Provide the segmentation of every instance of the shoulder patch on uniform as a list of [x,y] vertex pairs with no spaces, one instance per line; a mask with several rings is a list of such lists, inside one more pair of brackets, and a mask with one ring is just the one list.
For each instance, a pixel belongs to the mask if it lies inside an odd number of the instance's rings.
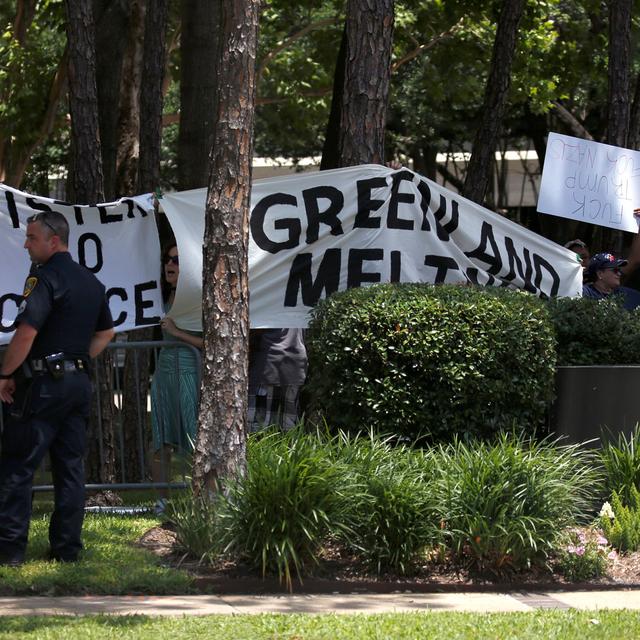
[[23,297],[27,298],[34,289],[38,282],[38,278],[32,276],[27,278],[24,286]]

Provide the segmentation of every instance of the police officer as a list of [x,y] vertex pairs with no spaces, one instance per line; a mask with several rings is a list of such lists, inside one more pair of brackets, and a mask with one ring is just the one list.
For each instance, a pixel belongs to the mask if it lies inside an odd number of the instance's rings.
[[[81,534],[84,512],[84,465],[87,420],[90,412],[91,386],[87,363],[104,349],[113,336],[113,323],[106,300],[104,287],[93,274],[73,261],[68,251],[69,227],[64,215],[46,210],[28,218],[25,245],[33,264],[25,284],[22,303],[17,314],[15,333],[6,351],[0,370],[0,399],[9,405],[10,418],[4,427],[0,457],[0,564],[19,565],[24,560],[31,514],[31,496],[33,477],[47,451],[50,455],[54,488],[54,509],[49,526],[50,558],[62,561],[75,561],[82,547]],[[29,380],[18,380],[24,370]]]

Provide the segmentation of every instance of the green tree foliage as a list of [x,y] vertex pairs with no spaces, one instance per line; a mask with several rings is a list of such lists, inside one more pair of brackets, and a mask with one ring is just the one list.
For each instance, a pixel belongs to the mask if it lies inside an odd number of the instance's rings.
[[32,15],[29,10],[30,3],[1,0],[0,8],[0,180],[16,186],[20,184],[24,171],[35,148],[46,139],[54,127],[64,126],[64,111],[57,108],[60,96],[61,82],[67,71],[61,62],[66,43],[63,4],[60,0],[45,0],[34,4]]

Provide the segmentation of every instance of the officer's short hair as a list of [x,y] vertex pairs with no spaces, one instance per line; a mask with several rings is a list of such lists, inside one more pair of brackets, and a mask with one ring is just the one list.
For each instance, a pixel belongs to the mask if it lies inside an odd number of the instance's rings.
[[39,222],[48,232],[50,237],[57,234],[64,245],[68,245],[69,237],[69,226],[67,221],[63,214],[55,211],[41,211],[27,218],[27,223]]

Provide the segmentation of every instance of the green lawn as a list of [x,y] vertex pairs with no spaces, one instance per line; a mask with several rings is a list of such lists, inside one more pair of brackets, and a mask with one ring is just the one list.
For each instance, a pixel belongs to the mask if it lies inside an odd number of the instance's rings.
[[156,595],[189,593],[191,579],[186,572],[164,567],[152,553],[132,545],[147,530],[159,523],[155,517],[130,517],[99,515],[87,515],[83,530],[84,550],[79,563],[63,564],[47,561],[48,544],[47,540],[48,516],[36,514],[32,521],[26,564],[19,568],[0,567],[0,595],[31,595],[106,594],[152,593]]
[[323,639],[335,640],[356,638],[377,639],[405,639],[440,638],[448,640],[461,639],[475,640],[479,638],[533,640],[632,639],[640,636],[640,612],[610,611],[590,612],[545,610],[531,613],[482,614],[442,613],[363,615],[255,615],[176,618],[150,618],[142,616],[69,618],[65,617],[14,617],[0,620],[0,638],[48,640],[78,638],[89,640],[97,638],[130,638],[156,640],[169,637],[173,640],[202,638],[229,639],[286,639],[290,640]]

